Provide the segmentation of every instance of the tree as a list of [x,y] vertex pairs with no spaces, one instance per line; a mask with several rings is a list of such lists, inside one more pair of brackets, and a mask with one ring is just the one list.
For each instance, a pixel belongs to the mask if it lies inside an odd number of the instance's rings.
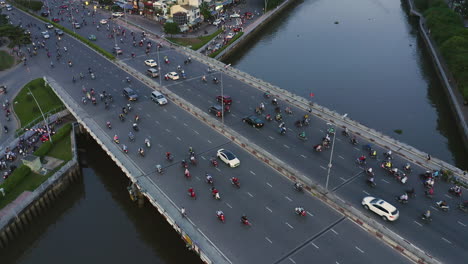
[[0,36],[2,36],[7,37],[10,41],[8,47],[12,48],[12,47],[23,44],[27,44],[31,43],[31,39],[29,35],[25,34],[25,30],[17,26],[12,26],[14,25],[6,24],[8,25],[4,25],[0,26]]
[[164,29],[165,33],[171,34],[171,35],[180,33],[180,29],[178,24],[174,22],[166,22],[164,25]]
[[99,2],[98,0],[99,4],[104,5],[113,5],[113,1],[111,0],[99,0]]
[[203,2],[199,7],[200,8],[200,12],[204,18],[204,20],[210,20],[212,17],[210,8],[207,2]]

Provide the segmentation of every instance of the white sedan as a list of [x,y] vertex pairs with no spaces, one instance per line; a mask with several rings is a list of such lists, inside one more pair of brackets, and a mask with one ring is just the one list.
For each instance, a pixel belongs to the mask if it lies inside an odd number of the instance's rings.
[[101,19],[100,22],[100,24],[104,25],[108,23],[109,22],[105,19]]
[[124,16],[124,13],[122,12],[116,12],[112,13],[112,16],[115,17],[120,17]]
[[152,67],[157,67],[157,65],[156,61],[152,59],[147,59],[149,60],[145,60],[144,62],[147,66]]
[[43,35],[44,39],[49,39],[50,37],[49,32],[47,31],[45,31],[41,33]]
[[179,76],[177,72],[170,72],[166,74],[166,77],[169,79],[174,80],[178,80],[179,78]]
[[240,18],[240,14],[236,13],[232,14],[231,13],[230,18]]
[[231,152],[227,150],[223,149],[219,149],[217,152],[217,157],[222,161],[228,165],[232,168],[236,167],[240,165],[240,160]]
[[381,199],[370,196],[368,196],[363,198],[362,203],[362,204],[366,210],[369,210],[375,213],[381,217],[384,221],[393,221],[397,220],[399,216],[399,212],[394,206],[387,202]]

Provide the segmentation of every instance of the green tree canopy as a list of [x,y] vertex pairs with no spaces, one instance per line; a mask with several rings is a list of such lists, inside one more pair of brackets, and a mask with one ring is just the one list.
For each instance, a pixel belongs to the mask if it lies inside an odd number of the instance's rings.
[[2,36],[7,37],[10,41],[9,45],[7,45],[11,48],[18,45],[31,43],[31,40],[29,35],[25,34],[25,30],[17,26],[9,25],[11,24],[7,24],[5,25],[1,25],[0,28],[0,36]]
[[176,34],[180,33],[180,29],[178,24],[174,22],[166,22],[164,25],[164,29],[165,33],[171,34]]
[[202,2],[202,4],[198,7],[200,8],[200,12],[204,18],[204,20],[208,20],[212,18],[211,11],[209,6],[207,2]]

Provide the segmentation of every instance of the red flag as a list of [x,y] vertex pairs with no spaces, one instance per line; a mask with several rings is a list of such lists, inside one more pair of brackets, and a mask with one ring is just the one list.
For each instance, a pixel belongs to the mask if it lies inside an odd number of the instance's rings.
[[314,97],[314,93],[310,93],[310,97]]

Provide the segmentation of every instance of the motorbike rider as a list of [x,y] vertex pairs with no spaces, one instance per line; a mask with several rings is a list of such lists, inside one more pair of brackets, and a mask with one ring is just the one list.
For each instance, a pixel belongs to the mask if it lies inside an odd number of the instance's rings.
[[207,80],[206,81],[206,76],[204,74],[202,77],[202,81],[206,82]]
[[408,194],[405,192],[403,195],[399,196],[399,201],[402,202],[407,202],[408,200]]
[[385,153],[386,158],[391,159],[392,153],[392,151],[390,150]]
[[117,135],[115,135],[113,139],[114,141],[114,142],[118,143],[119,141],[119,139]]
[[241,217],[241,221],[243,224],[247,224],[248,223],[248,219],[246,215],[242,215]]
[[184,175],[187,177],[191,176],[190,175],[190,173],[187,167],[184,172]]
[[272,104],[275,105],[279,104],[278,103],[277,99],[275,98],[272,99]]
[[305,131],[302,131],[299,135],[299,137],[304,139],[305,137],[306,139],[306,135]]
[[148,146],[150,145],[150,140],[148,138],[145,138],[144,142],[145,140],[145,145]]
[[170,152],[166,152],[166,159],[169,160],[173,157],[172,156]]
[[294,188],[299,191],[302,190],[303,187],[301,183],[297,182],[295,183],[294,184]]
[[315,146],[314,145],[314,149],[317,151],[321,151],[322,150],[322,146],[323,145],[319,144]]
[[193,188],[194,187],[190,187],[188,190],[188,192],[191,197],[195,197],[195,192]]
[[263,102],[261,102],[259,108],[260,106],[260,110],[263,110],[261,111],[265,110],[265,106]]
[[430,177],[432,178],[428,178],[425,183],[426,187],[430,188],[432,189],[434,185],[435,181],[434,182],[434,178]]
[[374,175],[373,170],[372,168],[368,168],[366,171],[366,172],[368,175],[372,175],[373,176]]
[[187,164],[185,160],[182,160],[181,163],[182,167],[186,168],[187,166]]
[[403,168],[404,170],[409,171],[411,170],[411,165],[408,163],[407,162]]
[[442,200],[436,203],[440,208],[448,207],[448,205],[446,201],[444,200]]
[[138,150],[138,153],[143,156],[144,156],[144,149],[140,147]]
[[369,152],[370,156],[374,158],[377,156],[377,151],[375,149],[371,149]]
[[223,211],[219,210],[215,212],[217,213],[216,214],[218,218],[220,218],[224,215]]
[[207,173],[206,174],[206,180],[208,184],[213,184],[213,179],[211,175]]
[[128,137],[131,139],[129,140],[134,140],[134,134],[130,131],[128,135]]
[[132,126],[135,131],[138,131],[138,127],[137,123],[133,123],[133,125]]
[[358,160],[360,164],[364,164],[366,161],[366,157],[363,155],[361,155],[358,159]]
[[126,145],[123,145],[122,148],[125,153],[129,152],[128,151],[128,149]]
[[392,168],[390,171],[392,174],[397,175],[398,173],[398,168],[394,167],[396,168]]
[[389,161],[385,161],[387,162],[384,162],[384,168],[389,169],[391,169],[392,165],[393,164]]
[[432,187],[430,188],[424,192],[426,193],[425,194],[428,196],[432,196],[434,194],[434,190]]
[[196,163],[196,160],[194,155],[191,155],[190,158],[191,163],[194,164]]
[[112,122],[108,121],[107,120],[106,125],[108,128],[111,128],[111,123]]
[[126,119],[125,118],[124,114],[122,113],[119,114],[119,119],[122,120]]
[[450,188],[455,194],[460,195],[462,191],[460,186],[456,185]]
[[295,207],[295,212],[299,215],[305,215],[305,211],[303,207],[297,207],[296,209]]
[[423,213],[422,217],[425,219],[430,219],[431,217],[431,212],[432,211],[428,210],[424,213]]
[[232,177],[231,180],[234,185],[239,185],[239,179],[236,177]]

